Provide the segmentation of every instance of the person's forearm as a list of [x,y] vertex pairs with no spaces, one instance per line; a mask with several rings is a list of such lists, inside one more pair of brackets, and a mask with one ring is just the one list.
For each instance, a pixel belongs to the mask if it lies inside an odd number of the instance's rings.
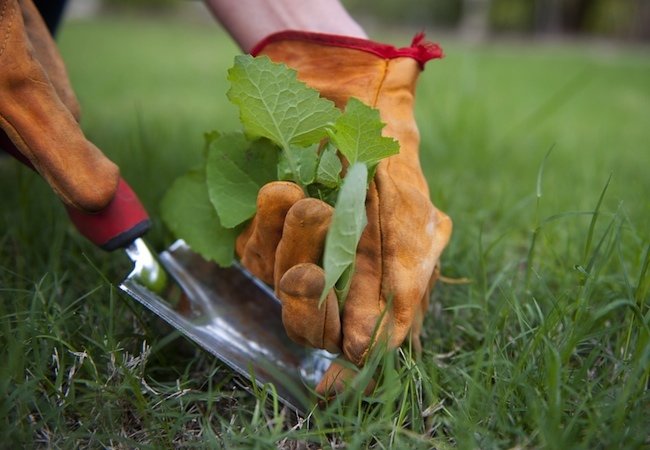
[[205,0],[206,4],[218,20],[227,30],[243,51],[248,52],[261,40],[272,33],[290,29],[367,38],[366,33],[337,0]]

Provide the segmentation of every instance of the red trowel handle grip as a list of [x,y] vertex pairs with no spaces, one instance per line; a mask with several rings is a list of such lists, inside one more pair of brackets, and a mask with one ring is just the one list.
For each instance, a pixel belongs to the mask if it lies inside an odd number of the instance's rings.
[[[109,251],[126,247],[137,238],[142,236],[150,227],[151,223],[146,211],[136,195],[124,179],[120,178],[115,196],[106,208],[96,213],[91,214],[66,206],[69,217],[79,232],[97,246]],[[15,148],[4,132],[0,129],[0,149],[4,150],[29,167],[34,169],[27,159]]]
[[128,246],[137,238],[142,236],[151,226],[151,222],[145,209],[136,195],[124,179],[120,178],[115,196],[107,207],[97,213],[89,214],[66,205],[67,212],[72,222],[80,233],[96,245],[106,250],[110,251]]

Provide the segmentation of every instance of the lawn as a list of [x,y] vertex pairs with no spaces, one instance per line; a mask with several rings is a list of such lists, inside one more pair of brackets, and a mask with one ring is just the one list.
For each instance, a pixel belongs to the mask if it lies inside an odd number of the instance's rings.
[[[175,446],[269,448],[367,448],[640,448],[650,446],[650,314],[648,300],[650,289],[650,61],[648,48],[626,48],[602,44],[496,43],[474,46],[443,38],[447,58],[430,63],[420,79],[416,112],[422,137],[422,162],[435,204],[454,219],[454,235],[441,263],[448,282],[437,285],[425,326],[423,359],[414,363],[405,350],[380,360],[378,391],[371,399],[352,394],[347,401],[299,420],[263,393],[249,395],[225,366],[163,326],[115,287],[130,267],[124,254],[98,251],[76,234],[58,201],[41,180],[9,159],[0,159],[0,348],[0,436],[15,447],[71,447],[166,448]],[[212,129],[237,130],[237,111],[227,102],[225,73],[238,49],[216,26],[166,18],[143,21],[126,18],[69,22],[61,32],[60,45],[83,108],[83,129],[118,164],[151,213],[155,225],[146,239],[159,250],[173,240],[159,219],[158,203],[173,179],[201,160],[203,133]],[[410,35],[374,33],[374,37],[406,46]]]

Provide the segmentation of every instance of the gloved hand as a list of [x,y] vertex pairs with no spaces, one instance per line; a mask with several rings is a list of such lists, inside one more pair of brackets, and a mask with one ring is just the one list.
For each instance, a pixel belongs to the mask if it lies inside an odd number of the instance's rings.
[[100,150],[85,138],[78,125],[79,107],[74,93],[69,83],[64,64],[46,27],[31,0],[0,0],[0,102],[0,142],[3,149],[27,160],[43,177],[62,200],[68,205],[85,212],[95,212],[104,209],[114,196],[119,180],[119,168],[102,154]]
[[[355,38],[289,31],[269,36],[252,51],[254,55],[268,55],[273,61],[285,63],[297,71],[298,78],[343,108],[350,97],[355,97],[378,110],[385,124],[384,133],[400,142],[400,153],[381,161],[369,189],[366,202],[368,224],[363,233],[357,251],[355,271],[343,310],[339,311],[335,293],[330,293],[322,307],[317,307],[324,284],[324,272],[318,265],[322,256],[325,237],[333,209],[317,199],[306,199],[298,185],[286,182],[274,182],[263,187],[258,195],[257,212],[249,226],[238,238],[236,250],[242,262],[252,273],[274,286],[283,306],[283,321],[289,336],[299,343],[342,353],[345,360],[362,367],[375,343],[384,340],[390,348],[399,347],[410,333],[415,351],[421,350],[419,336],[431,288],[437,277],[439,258],[450,237],[452,225],[448,216],[434,207],[429,198],[428,185],[422,173],[419,160],[419,134],[413,114],[414,92],[418,76],[427,60],[441,56],[439,48],[417,36],[410,47],[399,49],[390,46]],[[355,373],[335,361],[317,387],[317,392],[328,395],[338,392]]]

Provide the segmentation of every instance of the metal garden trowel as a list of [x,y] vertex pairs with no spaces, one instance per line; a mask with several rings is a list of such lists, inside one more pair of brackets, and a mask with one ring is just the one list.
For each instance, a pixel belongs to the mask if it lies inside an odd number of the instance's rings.
[[272,385],[280,401],[299,412],[308,411],[315,403],[312,389],[320,379],[334,356],[324,351],[307,349],[291,341],[286,334],[281,319],[281,307],[272,290],[237,264],[225,269],[204,260],[180,240],[159,255],[160,262],[182,291],[179,307],[173,308],[166,298],[173,296],[174,282],[169,284],[159,295],[146,285],[157,286],[146,280],[157,278],[155,271],[162,270],[142,239],[137,239],[125,249],[135,265],[133,270],[121,284],[120,288],[186,336],[227,364],[230,368],[263,388]]

